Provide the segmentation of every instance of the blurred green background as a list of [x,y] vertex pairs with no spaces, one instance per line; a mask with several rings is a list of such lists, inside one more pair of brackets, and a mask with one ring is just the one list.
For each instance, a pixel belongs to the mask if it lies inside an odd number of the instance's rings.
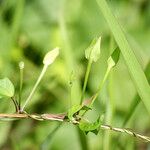
[[[46,52],[58,46],[61,48],[59,57],[52,66],[50,66],[39,87],[26,109],[30,113],[57,113],[66,112],[69,107],[70,91],[70,87],[69,82],[72,71],[74,75],[74,80],[72,90],[72,103],[77,104],[79,103],[87,62],[83,53],[94,37],[102,36],[101,51],[101,56],[98,62],[93,64],[86,93],[86,97],[90,97],[96,90],[106,71],[106,61],[110,53],[110,41],[112,36],[108,27],[99,9],[95,0],[0,0],[0,78],[9,77],[16,87],[16,98],[18,98],[17,94],[19,85],[19,73],[18,62],[24,60],[25,64],[23,94],[23,101],[27,97],[40,73],[42,66],[42,61]],[[11,122],[0,122],[0,149],[5,150],[35,150],[39,149],[66,150],[81,150],[80,140],[75,126],[65,122],[52,136],[48,136],[59,123],[46,121],[42,122],[28,119]],[[121,24],[129,42],[134,50],[135,54],[143,69],[143,71],[150,59],[150,0],[109,0],[109,5]],[[123,121],[136,93],[135,89],[123,59],[121,55],[118,66],[112,71],[110,76],[94,106],[94,110],[89,114],[91,120],[95,120],[99,114],[104,115],[105,119],[108,115],[112,115],[109,119],[108,123],[113,126],[121,127]],[[109,149],[133,149],[146,150],[150,149],[150,145],[141,141],[123,134],[117,139],[116,139],[120,133],[108,132],[101,131],[97,136],[91,133],[87,135],[88,145],[90,150],[107,149],[107,140],[110,146]],[[134,114],[126,126],[144,134],[150,135],[150,119],[142,102],[137,108]],[[10,113],[14,112],[14,107],[9,99],[2,99],[0,102],[0,113]],[[108,113],[107,105],[110,98],[113,102],[113,115]],[[107,136],[112,136],[110,141]],[[150,69],[147,73],[150,74]]]

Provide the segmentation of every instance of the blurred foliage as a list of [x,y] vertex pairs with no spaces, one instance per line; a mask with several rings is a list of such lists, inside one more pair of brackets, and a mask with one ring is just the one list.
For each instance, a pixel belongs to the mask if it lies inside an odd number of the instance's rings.
[[[101,51],[101,56],[100,60],[92,65],[92,69],[86,93],[86,97],[91,97],[97,88],[99,83],[102,79],[107,66],[106,61],[110,53],[110,45],[111,33],[97,5],[96,1],[88,0],[18,0],[0,0],[0,78],[9,77],[16,87],[16,91],[19,91],[19,73],[18,62],[22,60],[25,62],[25,67],[23,93],[23,100],[27,97],[35,82],[42,68],[42,60],[45,53],[49,50],[57,46],[61,47],[61,53],[59,57],[55,62],[48,70],[37,91],[27,109],[28,112],[45,113],[58,113],[67,111],[69,105],[70,91],[69,80],[72,71],[75,75],[75,81],[73,82],[72,95],[73,104],[78,104],[80,99],[81,93],[87,62],[84,55],[84,51],[95,37],[102,36]],[[10,149],[19,150],[30,149],[34,150],[38,149],[45,140],[49,140],[48,149],[59,150],[63,148],[67,150],[74,149],[81,149],[79,140],[74,126],[66,123],[62,125],[60,129],[54,134],[53,138],[47,139],[48,134],[53,132],[57,125],[57,122],[41,122],[30,120],[25,120],[10,122],[0,122],[0,149]],[[130,43],[133,48],[138,60],[144,69],[150,58],[150,0],[108,0],[113,11],[123,28]],[[89,114],[93,120],[100,114],[104,114],[105,118],[106,106],[110,98],[113,98],[114,114],[112,122],[112,126],[120,126],[136,93],[135,89],[123,60],[122,56],[119,63],[112,73],[110,78],[101,93],[98,99],[95,103],[95,111]],[[127,126],[136,130],[150,135],[150,119],[142,103],[141,103]],[[148,149],[150,145],[141,142],[123,135],[120,140],[124,149]],[[102,149],[103,141],[103,132],[96,136],[91,133],[87,135],[89,148],[91,150],[95,150]],[[0,113],[10,113],[15,111],[11,101],[4,99],[0,100]],[[111,146],[116,141],[117,133],[112,133]],[[19,98],[16,92],[16,98]]]

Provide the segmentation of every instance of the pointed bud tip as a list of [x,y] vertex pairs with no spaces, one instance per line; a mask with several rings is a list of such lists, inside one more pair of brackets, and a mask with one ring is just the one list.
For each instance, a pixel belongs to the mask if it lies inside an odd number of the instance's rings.
[[24,68],[24,62],[22,61],[20,62],[19,63],[19,68],[22,69]]
[[101,45],[101,35],[99,38],[95,38],[90,45],[85,51],[85,56],[87,59],[91,59],[94,63],[95,62],[99,59],[101,52],[101,47],[100,49]]
[[113,52],[109,58],[108,58],[107,62],[108,66],[110,69],[114,67],[115,67],[119,60],[120,56],[120,49],[117,47]]
[[58,55],[59,55],[59,51],[60,49],[61,48],[57,47],[56,48],[48,52],[45,56],[43,60],[43,64],[48,66],[49,65],[53,63]]

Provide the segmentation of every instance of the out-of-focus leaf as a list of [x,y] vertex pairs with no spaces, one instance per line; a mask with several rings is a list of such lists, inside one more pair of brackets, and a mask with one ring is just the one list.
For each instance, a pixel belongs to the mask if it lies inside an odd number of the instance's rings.
[[115,65],[116,67],[117,62],[118,64],[120,53],[120,49],[117,47],[113,52],[110,57],[109,57],[107,61],[108,67],[110,69],[114,67]]
[[49,149],[50,145],[51,145],[52,139],[53,139],[55,134],[61,126],[63,124],[58,124],[48,135],[42,143],[40,147],[41,147],[41,150]]
[[80,122],[79,124],[79,128],[87,134],[89,132],[93,132],[94,134],[98,134],[99,128],[101,124],[100,117],[99,117],[96,122],[92,123],[86,122]]
[[100,56],[100,50],[101,38],[100,36],[97,40],[95,39],[93,40],[91,44],[85,51],[85,56],[86,58],[91,60],[92,61],[96,62],[99,58]]
[[76,77],[73,71],[72,71],[70,75],[69,84],[72,88],[73,83],[76,79]]
[[12,83],[8,78],[3,78],[5,79],[0,79],[0,97],[4,96],[8,97],[12,97],[14,94],[14,90],[15,92],[14,87],[14,85]]

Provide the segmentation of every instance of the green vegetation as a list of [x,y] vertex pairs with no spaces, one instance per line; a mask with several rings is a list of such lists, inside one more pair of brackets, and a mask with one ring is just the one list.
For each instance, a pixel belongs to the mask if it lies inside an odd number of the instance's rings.
[[64,0],[55,1],[51,0],[38,0],[34,1],[16,0],[0,0],[0,7],[0,91],[0,149],[4,149],[25,150],[23,149],[59,150],[63,148],[66,150],[74,149],[81,150],[87,149],[92,150],[105,149],[103,150],[140,149],[149,150],[149,145],[150,137],[150,88],[149,84],[150,74],[150,9],[150,4],[149,0],[115,0],[111,1],[101,0],[72,0],[68,1]]

